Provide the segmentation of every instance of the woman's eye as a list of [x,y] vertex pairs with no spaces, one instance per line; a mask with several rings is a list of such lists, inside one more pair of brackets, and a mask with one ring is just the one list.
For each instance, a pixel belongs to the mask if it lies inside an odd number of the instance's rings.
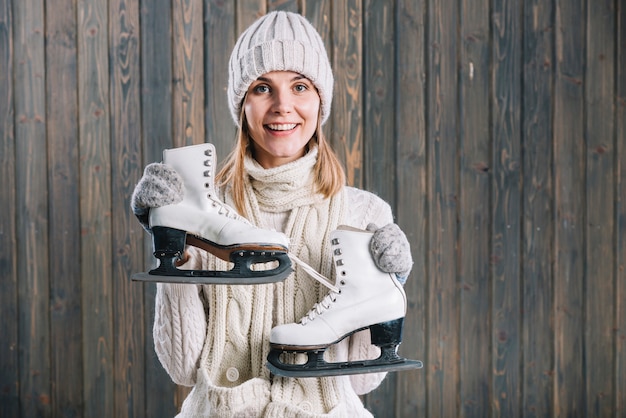
[[294,88],[296,92],[303,92],[307,90],[309,88],[304,84],[297,84]]
[[266,93],[270,91],[268,86],[266,85],[260,85],[256,87],[255,87],[254,91],[257,93]]

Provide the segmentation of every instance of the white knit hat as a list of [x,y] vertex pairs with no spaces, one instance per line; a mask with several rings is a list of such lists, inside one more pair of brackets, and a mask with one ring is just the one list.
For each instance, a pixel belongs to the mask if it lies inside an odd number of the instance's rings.
[[299,14],[281,11],[274,11],[260,18],[241,34],[232,52],[229,63],[229,78],[228,93],[229,105],[234,122],[238,125],[242,101],[251,83],[264,74],[273,71],[292,71],[303,75],[309,79],[317,88],[321,101],[321,124],[326,121],[330,112],[334,82],[330,63],[322,39],[311,23]]

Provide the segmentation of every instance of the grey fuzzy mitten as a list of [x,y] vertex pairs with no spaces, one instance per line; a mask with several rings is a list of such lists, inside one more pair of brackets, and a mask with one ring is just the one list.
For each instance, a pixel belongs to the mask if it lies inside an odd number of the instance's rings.
[[146,166],[142,177],[134,189],[131,200],[131,209],[145,229],[149,231],[148,220],[149,209],[177,203],[183,200],[184,192],[183,181],[179,174],[171,167],[162,163],[152,163]]
[[395,273],[401,279],[406,280],[412,268],[413,262],[409,243],[407,237],[397,224],[391,223],[379,229],[375,224],[369,224],[367,230],[375,232],[370,242],[370,252],[377,266],[383,271],[389,273]]

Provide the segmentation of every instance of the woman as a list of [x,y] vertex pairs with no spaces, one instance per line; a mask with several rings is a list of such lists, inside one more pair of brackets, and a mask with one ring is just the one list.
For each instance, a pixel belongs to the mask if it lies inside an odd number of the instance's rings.
[[[329,116],[333,86],[332,72],[322,40],[310,23],[300,15],[286,12],[272,12],[253,23],[239,38],[230,58],[228,96],[231,113],[238,128],[237,144],[217,177],[219,198],[259,227],[282,232],[289,237],[289,251],[326,277],[334,277],[330,235],[340,224],[362,229],[376,229],[371,240],[372,256],[380,270],[397,274],[400,281],[406,280],[412,264],[408,242],[393,220],[390,206],[371,193],[345,186],[345,173],[323,135],[321,127]],[[311,309],[324,310],[319,304],[329,292],[300,269],[296,269],[284,282],[249,286],[219,285],[158,284],[154,330],[155,349],[161,362],[175,383],[194,387],[182,406],[180,417],[218,416],[311,417],[346,417],[371,416],[358,397],[376,388],[384,377],[384,373],[314,378],[285,378],[272,375],[266,367],[271,330],[278,325],[296,322],[306,315],[313,316]],[[133,211],[144,223],[149,209],[181,201],[182,180],[172,168],[162,164],[150,164],[137,186],[132,203]],[[355,333],[329,349],[331,360],[342,361],[376,357],[379,348],[371,344],[369,330]],[[190,246],[186,268],[216,270],[228,268],[225,262]]]

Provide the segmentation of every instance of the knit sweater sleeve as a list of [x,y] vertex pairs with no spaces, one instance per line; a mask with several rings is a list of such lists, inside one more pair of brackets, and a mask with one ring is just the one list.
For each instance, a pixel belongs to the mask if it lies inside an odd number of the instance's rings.
[[[374,194],[358,189],[350,187],[346,188],[347,196],[347,203],[350,208],[349,214],[345,222],[349,225],[357,228],[366,229],[369,224],[373,223],[381,227],[393,222],[393,217],[391,207],[383,200]],[[369,330],[364,330],[356,333],[351,336],[349,344],[349,352],[348,356],[350,361],[376,358],[380,355],[380,349],[371,343]],[[352,387],[359,396],[370,392],[378,387],[385,377],[387,373],[372,373],[366,374],[351,375],[350,379]]]
[[[173,381],[179,385],[190,386],[195,385],[198,363],[206,336],[206,312],[202,297],[201,286],[189,284],[158,283],[155,304],[155,318],[153,328],[153,335],[156,353],[162,365]],[[189,264],[195,264],[193,258]]]

